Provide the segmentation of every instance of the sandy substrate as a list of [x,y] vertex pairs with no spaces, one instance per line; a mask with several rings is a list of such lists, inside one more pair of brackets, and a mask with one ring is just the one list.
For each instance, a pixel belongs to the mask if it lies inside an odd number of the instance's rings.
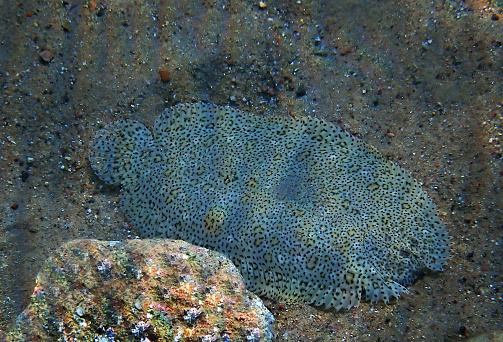
[[35,276],[46,257],[65,241],[77,238],[120,240],[137,236],[118,210],[118,188],[107,186],[94,175],[88,163],[88,145],[95,131],[105,123],[124,117],[139,120],[150,126],[166,105],[198,100],[230,105],[265,115],[314,115],[331,121],[369,143],[414,175],[434,200],[452,236],[452,256],[443,273],[428,275],[410,287],[410,293],[389,305],[365,303],[351,311],[327,312],[308,306],[266,302],[278,320],[278,341],[314,340],[318,341],[459,340],[502,327],[503,154],[503,22],[501,9],[483,1],[335,1],[293,1],[284,6],[282,2],[208,1],[195,2],[163,1],[145,3],[133,1],[63,1],[0,3],[0,79],[2,100],[0,108],[0,328],[4,328],[24,309],[33,288]]

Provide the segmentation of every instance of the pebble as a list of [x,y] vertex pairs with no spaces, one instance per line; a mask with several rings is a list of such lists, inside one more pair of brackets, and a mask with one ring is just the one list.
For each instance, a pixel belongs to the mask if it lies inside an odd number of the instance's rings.
[[43,61],[49,63],[54,58],[54,54],[51,51],[47,50],[43,50],[39,55]]
[[166,82],[168,82],[170,79],[169,71],[167,70],[160,70],[158,71],[161,79],[161,81]]

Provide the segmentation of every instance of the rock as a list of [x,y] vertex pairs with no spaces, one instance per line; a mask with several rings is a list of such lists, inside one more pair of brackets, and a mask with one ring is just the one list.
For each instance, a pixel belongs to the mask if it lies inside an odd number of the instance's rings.
[[90,341],[269,341],[273,338],[273,318],[260,299],[246,290],[241,276],[234,265],[225,257],[218,253],[180,241],[168,240],[130,240],[125,242],[88,240],[75,240],[65,244],[46,261],[38,275],[29,306],[16,320],[4,337],[8,341],[62,341],[67,340]]
[[170,79],[170,75],[168,70],[158,70],[160,77],[160,79],[164,82],[168,82]]
[[39,55],[43,61],[47,63],[51,62],[54,57],[54,53],[48,50],[43,50]]

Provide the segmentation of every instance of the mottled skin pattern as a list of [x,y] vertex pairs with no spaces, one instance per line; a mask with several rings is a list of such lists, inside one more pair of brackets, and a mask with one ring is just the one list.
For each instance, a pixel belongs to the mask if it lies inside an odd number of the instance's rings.
[[362,298],[375,302],[396,297],[425,269],[440,271],[448,256],[448,232],[438,217],[434,205],[421,188],[407,173],[383,157],[373,148],[329,123],[315,118],[263,117],[245,113],[233,108],[202,103],[178,105],[168,109],[158,118],[151,132],[141,123],[128,121],[114,123],[97,133],[92,146],[91,164],[99,177],[109,184],[121,184],[121,207],[144,238],[161,237],[180,239],[221,252],[230,257],[240,270],[250,290],[270,298],[286,302],[305,302],[338,309],[356,306]]

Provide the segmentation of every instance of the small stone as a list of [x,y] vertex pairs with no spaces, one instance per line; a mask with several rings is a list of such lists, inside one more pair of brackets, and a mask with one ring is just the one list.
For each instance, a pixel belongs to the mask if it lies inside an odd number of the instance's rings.
[[459,333],[460,335],[464,335],[465,334],[467,329],[466,328],[465,326],[460,326],[459,329]]
[[95,7],[97,7],[96,14],[97,17],[101,17],[105,15],[106,13],[106,5],[105,5],[101,2]]
[[43,61],[49,63],[54,58],[54,54],[51,51],[47,50],[43,50],[39,55]]
[[315,55],[322,57],[327,57],[329,55],[329,51],[323,48],[321,48],[316,50],[312,53]]
[[158,71],[160,76],[160,77],[163,82],[168,82],[170,79],[170,75],[168,70],[160,70]]
[[28,171],[26,171],[21,174],[21,178],[23,182],[27,181],[30,175]]
[[264,9],[267,7],[266,3],[262,1],[260,1],[259,4],[259,8]]
[[296,92],[296,96],[298,97],[302,97],[302,96],[306,95],[306,90],[305,86],[301,84]]

